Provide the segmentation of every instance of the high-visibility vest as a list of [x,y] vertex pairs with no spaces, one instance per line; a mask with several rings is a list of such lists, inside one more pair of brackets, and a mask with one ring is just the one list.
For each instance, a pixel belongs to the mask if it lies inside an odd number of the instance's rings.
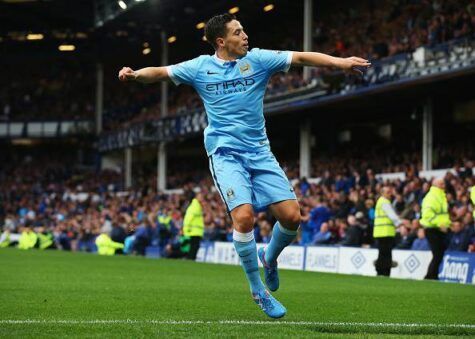
[[[3,233],[5,234],[3,238],[0,243],[0,248],[5,248],[9,246],[10,244],[10,233],[8,232]],[[3,234],[2,235],[3,237]]]
[[385,204],[390,204],[390,201],[386,198],[382,196],[377,200],[375,211],[375,216],[373,234],[373,238],[391,237],[395,237],[396,229],[394,224],[392,220],[388,217],[386,213],[382,207]]
[[124,248],[124,244],[118,242],[114,242],[107,234],[101,234],[96,238],[95,243],[98,249],[98,254],[101,255],[114,255],[116,250],[118,249],[122,249]]
[[158,223],[162,225],[168,230],[170,230],[171,226],[171,224],[172,218],[170,216],[166,215],[159,215],[157,219],[158,219]]
[[194,198],[189,206],[186,211],[183,224],[183,234],[190,237],[195,236],[203,237],[204,231],[204,222],[203,213],[201,205],[198,200]]
[[27,232],[23,231],[25,232],[22,232],[19,240],[18,247],[20,249],[28,250],[29,249],[34,248],[35,245],[37,241],[37,237],[36,233],[32,232],[33,231]]
[[49,247],[53,244],[53,237],[50,233],[46,234],[38,233],[39,244],[39,248],[42,250],[43,250]]
[[420,222],[421,225],[426,228],[434,228],[443,226],[446,227],[450,227],[451,221],[448,212],[448,204],[445,192],[441,189],[437,187],[432,186],[429,191],[424,198],[422,202],[422,206],[421,210],[422,216]]

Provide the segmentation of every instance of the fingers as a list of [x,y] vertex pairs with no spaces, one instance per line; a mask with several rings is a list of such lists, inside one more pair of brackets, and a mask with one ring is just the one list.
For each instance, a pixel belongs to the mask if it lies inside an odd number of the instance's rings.
[[365,67],[370,67],[371,65],[371,63],[367,61],[354,61],[354,63],[356,66]]
[[369,60],[367,60],[362,58],[356,57],[352,57],[352,59],[358,62],[363,63],[369,63]]
[[135,78],[135,74],[133,70],[129,67],[123,67],[119,72],[119,73],[118,77],[120,81],[134,80]]
[[349,59],[353,62],[354,66],[369,67],[371,66],[371,63],[367,60],[362,58],[356,57],[352,57]]
[[351,57],[346,59],[349,61],[349,70],[348,68],[349,73],[354,75],[363,76],[365,70],[371,66],[371,63],[367,60],[362,58],[356,57]]

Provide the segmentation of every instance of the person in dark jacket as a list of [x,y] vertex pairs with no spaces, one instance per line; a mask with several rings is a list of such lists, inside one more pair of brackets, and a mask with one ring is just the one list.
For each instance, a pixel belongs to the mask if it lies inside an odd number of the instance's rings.
[[462,223],[459,221],[452,222],[451,232],[449,236],[449,244],[447,250],[450,251],[456,251],[467,252],[470,242],[470,238],[469,234],[468,229],[463,227]]
[[349,215],[347,219],[348,227],[347,229],[344,237],[340,243],[340,245],[344,246],[359,247],[361,246],[363,237],[363,231],[361,226],[354,215]]

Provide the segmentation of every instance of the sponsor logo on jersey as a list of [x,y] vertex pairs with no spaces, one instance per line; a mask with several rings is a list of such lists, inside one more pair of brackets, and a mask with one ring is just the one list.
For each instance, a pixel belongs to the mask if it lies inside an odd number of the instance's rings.
[[251,77],[229,80],[221,82],[214,83],[210,83],[206,84],[206,90],[211,92],[215,92],[216,95],[225,94],[229,94],[243,92],[247,91],[251,86],[255,84],[255,80]]

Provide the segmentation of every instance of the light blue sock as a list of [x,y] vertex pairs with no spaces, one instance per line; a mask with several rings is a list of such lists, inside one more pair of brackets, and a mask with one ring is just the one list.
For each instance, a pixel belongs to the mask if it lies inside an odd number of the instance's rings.
[[276,222],[273,228],[272,237],[270,242],[265,252],[265,258],[267,263],[272,264],[276,263],[278,257],[284,248],[290,244],[295,238],[298,232],[296,231],[289,230],[281,226],[279,222]]
[[257,293],[261,291],[266,290],[261,280],[259,271],[258,266],[257,249],[256,244],[254,237],[253,232],[247,233],[242,233],[235,231],[233,233],[233,243],[236,250],[240,258],[241,264],[246,274],[250,287],[252,293]]

